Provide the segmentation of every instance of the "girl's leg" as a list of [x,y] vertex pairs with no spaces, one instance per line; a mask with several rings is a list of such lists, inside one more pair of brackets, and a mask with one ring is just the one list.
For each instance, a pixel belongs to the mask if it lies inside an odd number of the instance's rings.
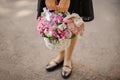
[[65,50],[61,51],[60,53],[54,60],[59,63],[63,61],[64,59]]
[[71,73],[72,69],[72,56],[74,48],[76,43],[77,37],[76,37],[72,39],[71,42],[70,46],[66,51],[64,58],[64,64],[62,70],[62,74],[63,78],[67,78]]
[[76,42],[77,38],[76,37],[72,39],[71,42],[70,46],[66,51],[64,58],[64,65],[68,65],[68,66],[72,67],[71,64],[72,59],[72,55]]

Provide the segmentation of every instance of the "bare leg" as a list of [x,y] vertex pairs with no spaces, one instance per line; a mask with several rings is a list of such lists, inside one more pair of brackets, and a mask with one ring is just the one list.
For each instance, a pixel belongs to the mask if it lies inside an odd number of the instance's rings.
[[64,59],[65,50],[61,51],[59,55],[55,58],[55,61],[58,62],[58,63],[63,61]]
[[49,71],[55,71],[53,70],[57,69],[57,66],[58,68],[60,64],[61,65],[64,60],[64,55],[65,51],[61,51],[59,55],[55,58],[50,61],[46,67],[46,70]]
[[49,64],[51,65],[49,66],[55,66],[57,64],[55,62],[59,63],[63,61],[64,59],[65,50],[61,51],[58,55],[58,56],[51,60]]
[[71,75],[72,71],[72,55],[76,42],[77,38],[75,36],[75,38],[71,40],[71,42],[70,46],[66,51],[64,58],[64,64],[61,72],[62,76],[62,77],[66,79],[67,78]]
[[[71,42],[70,46],[66,51],[64,58],[64,65],[66,65],[72,68],[71,64],[72,58],[72,54],[76,43],[77,37],[76,37],[72,39]],[[64,67],[63,66],[63,68],[64,68]],[[65,68],[66,70],[66,67]]]

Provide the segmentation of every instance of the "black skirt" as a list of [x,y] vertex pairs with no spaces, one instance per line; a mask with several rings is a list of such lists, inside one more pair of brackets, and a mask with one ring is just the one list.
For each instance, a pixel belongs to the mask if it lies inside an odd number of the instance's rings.
[[[71,13],[75,13],[79,14],[79,16],[83,17],[83,19],[85,22],[90,21],[94,19],[94,15],[93,6],[92,0],[71,0],[69,10],[67,10]],[[37,11],[38,11],[37,16],[37,18],[40,16],[42,11],[43,11],[43,7],[46,7],[45,2],[45,0],[38,0]]]

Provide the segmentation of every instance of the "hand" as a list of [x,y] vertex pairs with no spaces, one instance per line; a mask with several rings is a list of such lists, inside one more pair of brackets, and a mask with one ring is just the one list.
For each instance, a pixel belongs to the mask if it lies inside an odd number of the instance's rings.
[[60,0],[60,1],[57,7],[57,10],[61,12],[67,12],[69,8],[70,4],[70,0]]
[[57,10],[57,4],[58,4],[57,0],[47,0],[45,1],[46,7],[50,10]]

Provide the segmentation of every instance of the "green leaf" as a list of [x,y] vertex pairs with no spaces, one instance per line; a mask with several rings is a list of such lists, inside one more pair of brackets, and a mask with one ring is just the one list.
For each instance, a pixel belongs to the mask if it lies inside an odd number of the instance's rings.
[[76,35],[74,33],[70,39],[72,39],[76,37]]

